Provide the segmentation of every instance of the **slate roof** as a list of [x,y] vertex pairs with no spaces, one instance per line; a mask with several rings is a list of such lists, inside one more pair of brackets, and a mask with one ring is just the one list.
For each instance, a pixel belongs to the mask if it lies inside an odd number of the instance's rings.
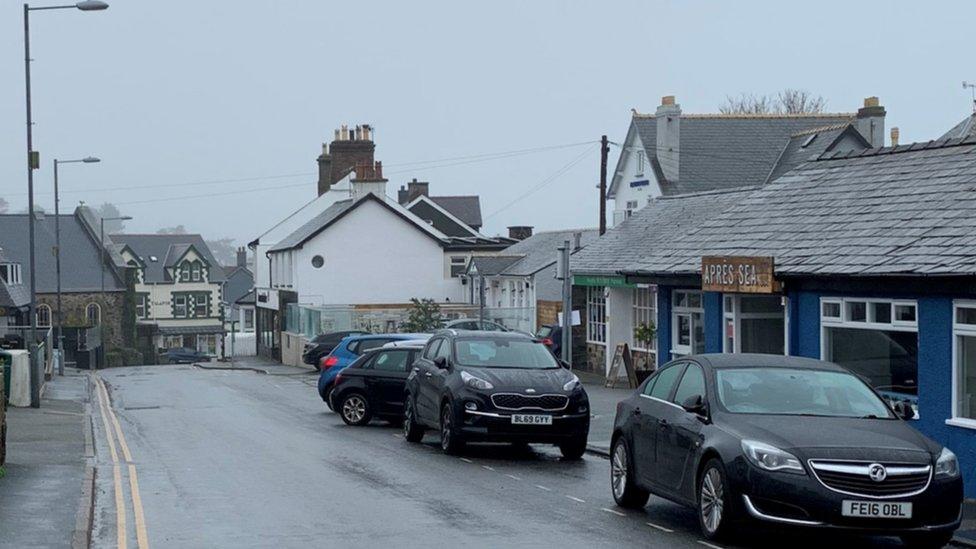
[[679,237],[637,261],[636,268],[623,268],[630,272],[655,273],[699,273],[702,255],[774,256],[778,275],[976,275],[976,150],[976,137],[851,152],[835,151],[801,167],[740,200],[720,214],[705,218],[698,228]]
[[656,199],[624,221],[611,229],[571,257],[571,271],[576,274],[613,275],[622,270],[635,268],[645,257],[670,246],[674,240],[692,231],[709,219],[716,216],[736,202],[750,195],[755,187],[742,189],[715,191],[672,197],[663,197]]
[[[29,290],[27,286],[23,284],[16,284],[8,285],[0,279],[0,307],[9,308],[19,308],[29,304],[30,298]],[[0,264],[10,262],[3,253],[2,249],[0,249]]]
[[568,240],[571,246],[575,245],[574,234],[581,233],[581,247],[584,248],[596,240],[599,236],[597,229],[569,229],[571,230],[541,231],[505,249],[505,255],[518,255],[523,256],[521,260],[507,267],[501,274],[516,276],[529,276],[550,265],[554,264],[557,259],[557,248]]
[[[813,128],[851,123],[856,115],[848,113],[800,115],[754,115],[680,114],[678,179],[662,183],[662,193],[667,196],[763,184],[775,167],[791,136]],[[663,176],[658,158],[656,141],[657,119],[655,115],[635,113],[632,119],[632,124],[641,141],[652,168],[661,181]]]
[[[779,159],[765,182],[771,182],[802,164],[815,159],[829,150],[834,150],[840,147],[850,147],[845,150],[862,150],[870,148],[870,144],[852,124],[840,124],[840,125],[821,127],[798,133],[791,136]],[[852,147],[843,144],[845,139],[857,146]]]
[[[101,290],[103,252],[97,241],[86,228],[82,220],[75,214],[60,214],[62,282],[62,292],[92,292]],[[55,246],[55,215],[45,215],[35,216],[35,266],[37,274],[36,288],[38,293],[55,293],[57,288],[55,257],[51,252]],[[22,284],[30,288],[28,218],[27,214],[2,214],[0,218],[0,247],[9,261],[21,263],[22,268]],[[115,272],[108,258],[105,263],[105,291],[124,291],[124,285]],[[112,257],[106,253],[105,257]]]
[[499,275],[508,267],[521,260],[523,256],[519,255],[496,255],[492,256],[473,256],[468,267],[476,267],[478,275],[490,276]]
[[334,203],[280,241],[270,249],[271,252],[287,250],[298,246],[313,235],[323,227],[329,224],[350,208],[353,203],[353,199],[346,199]]
[[976,136],[976,113],[968,116],[947,132],[938,139],[963,138]]
[[429,196],[431,200],[465,223],[477,230],[481,229],[482,223],[482,216],[480,204],[480,197],[476,195],[470,196]]
[[[210,283],[216,283],[223,282],[225,278],[223,270],[200,234],[123,234],[111,234],[111,239],[118,244],[129,247],[145,263],[144,279],[146,283],[167,283],[172,281],[164,267],[172,267],[191,246],[199,253],[210,266]],[[157,261],[152,261],[150,257],[156,257]]]

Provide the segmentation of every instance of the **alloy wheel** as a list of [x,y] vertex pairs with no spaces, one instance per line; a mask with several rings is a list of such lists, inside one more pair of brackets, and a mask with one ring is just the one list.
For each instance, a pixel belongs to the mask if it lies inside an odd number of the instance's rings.
[[616,500],[620,500],[624,497],[627,481],[627,462],[626,449],[623,443],[619,443],[615,446],[611,462],[611,482],[613,494]]
[[443,410],[441,424],[441,446],[445,451],[451,448],[452,424],[451,412],[449,407],[445,406]]
[[343,415],[350,423],[356,423],[361,422],[366,412],[366,403],[359,395],[353,395],[345,399],[342,410]]
[[403,433],[404,438],[409,440],[411,433],[411,429],[413,422],[413,407],[408,396],[404,408],[404,420],[402,425]]
[[700,511],[702,519],[702,523],[709,533],[714,533],[720,528],[723,516],[724,496],[724,487],[721,474],[716,468],[709,468],[705,474],[701,484],[700,505]]

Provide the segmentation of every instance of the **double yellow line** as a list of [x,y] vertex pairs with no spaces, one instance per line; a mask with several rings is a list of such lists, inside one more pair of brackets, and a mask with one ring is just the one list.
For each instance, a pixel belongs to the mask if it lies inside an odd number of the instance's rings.
[[127,465],[131,496],[133,505],[137,544],[140,549],[148,549],[149,545],[136,468],[117,417],[111,407],[109,396],[103,381],[98,375],[94,377],[101,415],[113,464],[113,471],[115,499],[115,505],[117,513],[117,544],[119,549],[127,549],[126,509],[121,476],[121,466],[113,432],[118,441],[122,454]]

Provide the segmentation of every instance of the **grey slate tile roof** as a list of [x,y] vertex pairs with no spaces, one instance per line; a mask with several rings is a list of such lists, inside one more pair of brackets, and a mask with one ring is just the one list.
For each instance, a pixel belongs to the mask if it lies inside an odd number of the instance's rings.
[[[101,291],[102,250],[97,241],[89,232],[77,215],[62,214],[60,218],[62,281],[62,292],[86,292]],[[38,293],[55,293],[57,286],[55,256],[51,252],[55,246],[55,215],[43,215],[35,217],[35,260],[37,276],[36,287]],[[22,263],[22,285],[29,288],[30,281],[28,248],[29,244],[27,214],[0,214],[0,247],[9,261]],[[114,272],[108,259],[105,268],[105,286],[107,291],[116,291],[124,289],[124,285]],[[112,257],[106,253],[104,257]]]
[[568,240],[572,247],[575,243],[574,234],[581,233],[580,245],[584,248],[596,240],[599,236],[597,229],[569,229],[571,230],[541,231],[505,249],[505,254],[522,256],[521,260],[508,266],[501,274],[515,276],[529,276],[546,267],[555,263],[557,259],[557,248]]
[[468,267],[476,267],[478,275],[489,276],[499,275],[508,267],[522,259],[522,255],[496,255],[492,256],[473,256]]
[[353,203],[353,199],[339,200],[327,208],[273,246],[269,251],[273,252],[285,250],[298,246],[322,227],[332,222],[348,209]]
[[870,148],[870,144],[851,123],[817,128],[794,134],[790,138],[780,157],[766,181],[770,182],[808,161],[814,160],[829,150],[833,150],[838,147],[845,147],[845,150],[862,150]]
[[[818,127],[846,124],[854,119],[853,113],[808,115],[750,115],[680,114],[679,168],[677,180],[668,181],[662,185],[663,194],[667,196],[764,184],[792,135]],[[655,116],[635,113],[632,122],[655,172],[660,177],[656,140],[657,120]]]
[[938,139],[961,138],[976,136],[976,113],[968,116],[947,132]]
[[476,229],[480,229],[482,225],[482,216],[480,204],[480,197],[476,195],[470,196],[430,196],[429,198],[434,202],[468,225]]
[[705,219],[701,226],[637,261],[636,267],[623,270],[653,273],[698,273],[702,255],[775,256],[777,274],[798,275],[976,275],[976,146],[976,137],[849,152],[839,151],[825,153],[818,161],[806,164],[740,200],[720,214]]
[[[210,282],[217,283],[224,281],[224,272],[201,235],[197,234],[129,234],[123,233],[111,235],[112,241],[120,245],[129,247],[145,264],[144,280],[148,283],[161,283],[172,282],[166,272],[164,267],[172,267],[188,249],[192,245],[203,257],[210,266]],[[155,257],[157,261],[152,261],[150,257]]]
[[646,257],[662,249],[667,249],[675,239],[692,231],[707,220],[716,216],[736,202],[749,195],[755,188],[705,192],[674,197],[664,197],[656,199],[624,221],[611,229],[571,257],[571,271],[575,274],[613,275],[622,270],[635,268]]

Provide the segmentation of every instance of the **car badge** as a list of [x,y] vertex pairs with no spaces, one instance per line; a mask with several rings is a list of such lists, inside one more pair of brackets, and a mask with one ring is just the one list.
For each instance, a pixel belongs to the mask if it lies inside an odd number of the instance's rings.
[[533,394],[536,393],[536,390],[532,388],[529,388],[525,389],[525,392],[529,394]]
[[876,463],[869,465],[868,471],[868,475],[871,480],[875,482],[883,482],[887,477],[887,470],[883,465]]

